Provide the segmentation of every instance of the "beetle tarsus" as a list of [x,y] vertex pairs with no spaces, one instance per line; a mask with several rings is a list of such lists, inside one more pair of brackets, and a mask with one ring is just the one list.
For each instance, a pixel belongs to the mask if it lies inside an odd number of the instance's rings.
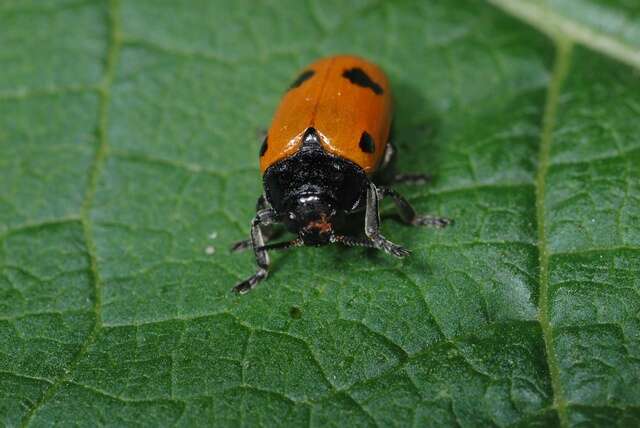
[[245,239],[247,240],[243,240],[235,242],[230,248],[230,252],[234,253],[237,252],[241,252],[246,250],[252,248],[252,244],[250,239]]
[[387,239],[381,234],[378,234],[373,236],[369,236],[374,245],[374,248],[380,249],[386,253],[394,256],[398,258],[402,258],[411,254],[410,250]]
[[407,256],[411,253],[407,248],[403,247],[383,238],[378,247],[387,253],[392,255],[398,258],[403,258]]
[[265,279],[268,275],[268,270],[260,268],[256,273],[246,280],[234,286],[232,290],[238,294],[245,294],[252,290],[258,283]]
[[392,198],[400,215],[400,216],[405,223],[417,226],[429,226],[439,228],[443,228],[453,223],[451,219],[429,215],[418,215],[412,205],[399,193],[391,188],[383,187],[378,187],[377,190],[379,198],[383,198],[388,196]]

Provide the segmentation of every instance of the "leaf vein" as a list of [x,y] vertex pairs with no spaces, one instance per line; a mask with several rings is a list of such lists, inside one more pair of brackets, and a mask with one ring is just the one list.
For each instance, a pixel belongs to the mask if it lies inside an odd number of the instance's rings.
[[539,287],[540,293],[538,315],[544,341],[554,399],[554,403],[562,426],[566,427],[570,426],[567,404],[560,378],[560,370],[554,346],[554,334],[550,316],[549,287],[549,267],[550,255],[547,238],[545,211],[545,190],[547,174],[549,169],[550,150],[553,130],[555,126],[561,86],[568,72],[571,52],[571,43],[563,39],[558,39],[556,57],[552,79],[548,91],[543,120],[543,128],[540,145],[537,172],[535,183],[535,201],[538,235],[539,275]]
[[109,0],[107,7],[107,17],[109,32],[104,73],[99,92],[101,100],[100,101],[98,125],[97,131],[99,144],[95,156],[93,164],[89,172],[89,184],[87,188],[81,210],[81,219],[85,244],[89,255],[94,291],[94,309],[95,319],[93,328],[67,367],[64,374],[59,377],[44,393],[31,409],[23,416],[21,427],[29,426],[32,419],[38,410],[44,406],[68,381],[72,376],[77,365],[84,356],[91,345],[96,339],[102,327],[101,313],[102,309],[102,297],[101,282],[97,267],[96,245],[93,239],[89,212],[96,192],[100,172],[107,156],[107,118],[111,84],[114,78],[117,59],[121,45],[119,15],[119,0]]
[[551,9],[528,1],[506,0],[488,0],[491,4],[519,18],[552,37],[562,36],[568,39],[635,67],[640,69],[640,50],[614,38],[554,13]]

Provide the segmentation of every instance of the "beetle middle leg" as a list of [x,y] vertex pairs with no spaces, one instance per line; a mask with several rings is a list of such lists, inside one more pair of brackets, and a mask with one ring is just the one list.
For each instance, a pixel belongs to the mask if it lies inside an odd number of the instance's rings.
[[246,280],[239,283],[232,289],[237,293],[242,294],[246,293],[255,287],[259,282],[267,277],[270,262],[268,254],[266,250],[262,248],[264,245],[264,239],[261,227],[270,225],[276,222],[276,212],[271,208],[266,208],[257,212],[251,224],[251,246],[253,249],[258,268],[255,274],[250,277]]
[[408,224],[419,226],[430,226],[438,228],[442,228],[454,223],[451,219],[429,215],[418,215],[413,207],[401,194],[394,190],[386,187],[378,187],[377,189],[380,199],[390,196],[393,200],[403,221]]

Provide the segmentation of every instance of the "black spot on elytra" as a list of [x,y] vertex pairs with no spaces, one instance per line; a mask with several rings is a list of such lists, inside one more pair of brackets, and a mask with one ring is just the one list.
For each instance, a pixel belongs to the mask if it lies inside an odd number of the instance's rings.
[[261,146],[260,151],[259,153],[260,157],[264,156],[268,148],[268,136],[266,136]]
[[381,86],[375,82],[359,67],[355,67],[344,71],[342,75],[343,77],[348,79],[352,83],[359,86],[366,88],[370,88],[375,94],[380,95],[384,92]]
[[302,72],[290,86],[289,89],[292,89],[298,87],[307,80],[311,78],[315,73],[313,70],[307,70],[303,72]]
[[368,153],[374,153],[375,151],[375,143],[371,135],[364,131],[361,136],[359,143],[359,146],[362,151]]

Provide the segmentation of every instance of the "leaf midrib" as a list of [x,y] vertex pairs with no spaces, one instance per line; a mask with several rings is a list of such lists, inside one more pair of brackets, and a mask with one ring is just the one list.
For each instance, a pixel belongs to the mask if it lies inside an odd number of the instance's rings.
[[553,137],[553,131],[556,125],[559,97],[562,84],[568,72],[572,47],[572,42],[565,38],[555,38],[556,54],[552,77],[548,89],[543,119],[543,123],[535,182],[535,204],[538,238],[537,242],[539,259],[539,290],[538,313],[539,320],[545,345],[545,352],[553,394],[554,406],[557,411],[561,426],[566,427],[570,426],[567,410],[567,404],[560,378],[560,372],[554,346],[554,339],[550,316],[549,287],[549,261],[550,257],[546,229],[545,205],[546,179],[549,168],[550,149]]

